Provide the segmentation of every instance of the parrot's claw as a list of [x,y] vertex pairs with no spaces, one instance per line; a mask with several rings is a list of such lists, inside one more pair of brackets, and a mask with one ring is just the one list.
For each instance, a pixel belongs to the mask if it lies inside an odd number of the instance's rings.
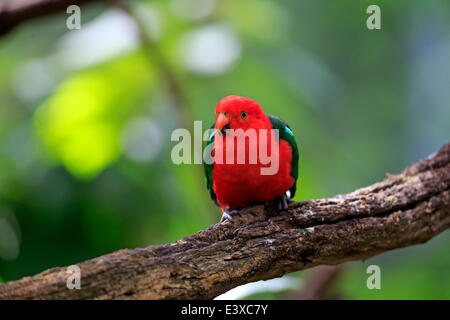
[[221,223],[226,220],[233,221],[233,216],[241,216],[238,210],[231,210],[231,211],[227,208],[226,208],[222,215],[222,216],[219,223]]
[[278,206],[278,208],[281,212],[281,210],[287,210],[288,208],[288,203],[289,199],[288,195],[284,194],[283,195],[277,198]]

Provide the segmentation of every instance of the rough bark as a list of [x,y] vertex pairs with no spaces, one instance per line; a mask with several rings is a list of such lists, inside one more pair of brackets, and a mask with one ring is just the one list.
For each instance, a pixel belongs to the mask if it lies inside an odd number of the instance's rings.
[[269,279],[281,276],[286,273],[309,268],[322,264],[333,265],[352,260],[362,260],[392,249],[423,243],[450,227],[450,144],[446,144],[436,153],[425,160],[411,165],[400,175],[389,175],[386,180],[345,195],[338,195],[332,198],[291,203],[288,211],[275,214],[271,205],[245,208],[234,222],[224,222],[170,244],[131,250],[125,249],[77,264],[81,269],[81,290],[68,290],[66,286],[68,275],[65,267],[53,268],[34,276],[0,285],[0,298],[9,299],[209,299],[239,285],[263,279]]
[[105,1],[107,0],[12,0],[6,1],[2,0],[0,3],[0,37],[8,33],[18,26],[27,21],[59,12],[64,12],[71,5],[79,5],[92,2]]

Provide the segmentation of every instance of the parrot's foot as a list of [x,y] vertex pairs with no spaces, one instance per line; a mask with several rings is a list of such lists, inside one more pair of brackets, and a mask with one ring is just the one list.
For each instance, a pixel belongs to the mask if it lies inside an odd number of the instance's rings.
[[223,213],[219,223],[220,223],[226,220],[233,221],[233,216],[241,216],[238,210],[231,210],[231,212],[227,206]]
[[289,197],[287,194],[284,194],[282,195],[276,199],[278,207],[278,210],[286,210],[288,209],[288,205]]

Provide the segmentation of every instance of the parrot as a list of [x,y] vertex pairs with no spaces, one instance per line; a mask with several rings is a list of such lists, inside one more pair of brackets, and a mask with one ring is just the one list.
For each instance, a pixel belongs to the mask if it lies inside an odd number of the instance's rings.
[[[206,186],[211,198],[222,210],[221,223],[225,220],[233,221],[233,216],[240,215],[239,211],[248,205],[277,201],[278,210],[288,210],[288,201],[294,197],[297,188],[299,153],[293,132],[287,123],[280,118],[272,115],[266,114],[261,107],[255,100],[243,96],[230,95],[220,100],[215,107],[216,120],[211,127],[211,133],[206,142],[206,147],[209,147],[211,157],[213,161],[203,163],[206,179]],[[232,142],[229,140],[237,138],[229,135],[230,130],[240,130],[246,134],[250,128],[256,132],[257,143],[252,146],[249,140],[245,140],[245,163],[239,163],[236,159],[238,147],[234,142],[234,157],[230,163],[223,158],[227,151],[226,144]],[[249,160],[251,152],[261,151],[261,146],[265,146],[267,150],[271,150],[272,142],[278,147],[273,155],[278,157],[278,169],[275,174],[262,174],[262,168],[267,168],[269,164],[262,162],[261,152],[253,163]],[[278,139],[274,138],[274,133],[273,129],[278,129]],[[222,162],[218,160],[222,154]],[[266,154],[273,156],[269,151]]]

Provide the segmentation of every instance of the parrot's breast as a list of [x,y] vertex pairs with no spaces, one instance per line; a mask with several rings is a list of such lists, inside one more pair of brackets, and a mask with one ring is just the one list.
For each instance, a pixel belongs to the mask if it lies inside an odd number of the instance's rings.
[[[237,147],[235,144],[235,157],[233,163],[225,163],[226,157],[226,139],[222,142],[216,141],[214,151],[215,155],[220,148],[224,157],[222,163],[215,162],[213,172],[213,188],[218,202],[223,209],[227,208],[234,209],[241,208],[254,203],[260,203],[272,201],[286,192],[295,182],[291,174],[292,149],[286,141],[282,140],[279,143],[269,137],[267,138],[279,147],[270,149],[271,142],[267,144],[268,154],[272,160],[271,163],[267,163],[267,158],[262,157],[257,151],[257,159],[256,163],[250,163],[249,158],[249,154],[255,151],[249,143],[245,145],[246,162],[242,164],[237,163]],[[268,171],[275,174],[262,174],[262,169]],[[263,137],[258,135],[258,144]],[[273,160],[275,156],[279,160]],[[278,163],[278,165],[274,164],[274,161]],[[274,154],[270,153],[271,149]]]

